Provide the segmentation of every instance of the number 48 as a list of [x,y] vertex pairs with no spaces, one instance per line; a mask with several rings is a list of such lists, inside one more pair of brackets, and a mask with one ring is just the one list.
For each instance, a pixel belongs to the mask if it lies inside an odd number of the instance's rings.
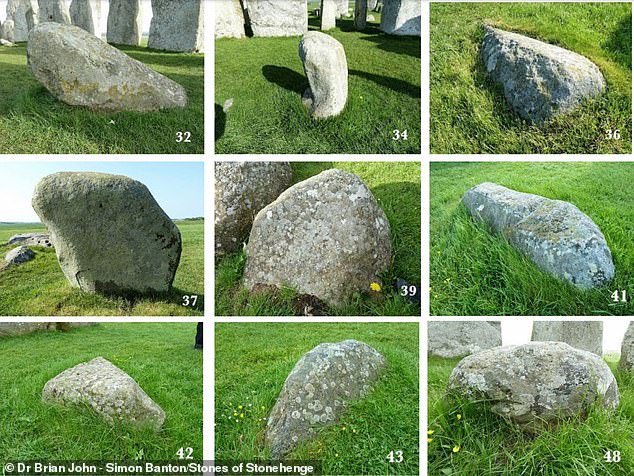
[[616,450],[615,451],[607,450],[604,456],[604,459],[609,463],[619,463],[621,460],[621,456],[620,451]]

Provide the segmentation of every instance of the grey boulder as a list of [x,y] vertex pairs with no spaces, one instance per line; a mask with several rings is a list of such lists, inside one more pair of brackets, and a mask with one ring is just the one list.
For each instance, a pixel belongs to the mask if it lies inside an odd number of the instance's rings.
[[13,245],[17,244],[21,245],[30,246],[37,246],[49,248],[54,246],[49,233],[28,233],[26,234],[22,234],[14,235],[8,239],[8,244]]
[[621,354],[619,364],[619,368],[630,372],[634,370],[634,322],[630,322],[627,329],[622,342],[621,349]]
[[388,34],[397,35],[421,36],[421,4],[420,0],[385,0],[381,12],[381,30]]
[[247,0],[249,18],[253,36],[258,37],[295,36],[303,35],[308,29],[308,9],[306,0]]
[[35,257],[34,252],[25,246],[20,246],[9,251],[5,256],[5,262],[11,265],[17,265],[25,263],[34,259]]
[[216,0],[215,5],[215,38],[245,38],[245,20],[240,0]]
[[147,47],[160,50],[176,52],[198,52],[204,50],[204,9],[202,0],[151,0],[153,15],[151,22]]
[[429,321],[428,326],[428,354],[434,356],[445,358],[463,357],[480,351],[502,345],[501,329],[500,322],[486,321]]
[[558,278],[567,281],[580,288],[585,289],[605,285],[614,277],[615,271],[611,253],[604,236],[596,224],[573,204],[563,201],[549,199],[536,195],[518,192],[493,183],[482,183],[466,192],[462,200],[471,216],[486,223],[494,232],[503,234],[513,246],[533,260],[541,269]]
[[603,322],[599,321],[578,321],[534,321],[531,341],[557,341],[566,343],[577,349],[584,350],[602,356],[603,342]]

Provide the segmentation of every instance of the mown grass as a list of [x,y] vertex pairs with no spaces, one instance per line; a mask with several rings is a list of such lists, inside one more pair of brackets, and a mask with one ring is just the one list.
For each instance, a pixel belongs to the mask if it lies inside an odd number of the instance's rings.
[[[138,47],[120,47],[122,51],[180,84],[186,89],[189,99],[188,107],[181,109],[171,109],[149,113],[122,112],[118,113],[93,112],[85,108],[69,106],[54,98],[35,78],[27,67],[26,43],[12,48],[0,47],[0,153],[13,154],[203,154],[204,147],[204,55],[167,53]],[[176,143],[178,131],[191,131],[191,142]]]
[[[632,76],[631,72],[632,38],[631,2],[592,3],[431,3],[430,90],[430,152],[439,154],[508,153],[556,153],[622,154],[631,152],[632,126]],[[607,92],[597,99],[589,101],[572,113],[557,118],[541,126],[530,125],[511,110],[503,95],[503,90],[488,78],[479,55],[483,34],[482,23],[487,23],[569,49],[586,57],[598,65],[608,84]],[[607,140],[606,130],[620,130],[621,140]]]
[[[368,185],[390,222],[393,251],[393,263],[384,280],[385,286],[380,294],[372,293],[355,295],[343,307],[330,307],[321,311],[326,314],[341,315],[374,315],[387,316],[420,314],[420,307],[399,296],[397,290],[390,285],[394,278],[401,278],[412,284],[420,285],[420,248],[421,244],[420,199],[420,164],[413,162],[313,162],[309,163],[292,163],[294,184],[331,168],[337,168],[357,174]],[[245,251],[235,253],[215,260],[215,299],[216,315],[228,315],[287,316],[301,314],[302,306],[298,308],[296,291],[284,289],[276,293],[255,293],[251,295],[242,286],[242,277],[246,260]]]
[[[354,31],[351,19],[337,19],[337,28],[327,33],[342,43],[347,55],[349,88],[347,106],[340,116],[322,121],[312,120],[302,103],[301,97],[308,85],[298,53],[299,37],[270,38],[220,39],[215,41],[215,102],[216,154],[247,153],[382,153],[408,154],[420,153],[421,92],[420,88],[421,48],[420,38],[387,36],[379,30],[380,14],[371,12],[375,19],[363,32]],[[408,131],[408,140],[393,140],[393,130]],[[309,20],[310,30],[319,29],[319,20],[310,14]],[[225,114],[223,104],[233,98],[233,105]]]
[[[418,325],[414,323],[387,324],[383,323],[344,324],[280,323],[216,323],[215,346],[216,385],[215,400],[216,421],[215,436],[216,460],[243,461],[269,458],[269,453],[263,443],[266,421],[287,376],[299,358],[320,343],[355,339],[374,347],[386,357],[388,364],[387,370],[366,398],[352,403],[338,424],[323,429],[317,439],[303,444],[287,457],[291,461],[321,461],[323,474],[353,475],[370,474],[419,474],[419,374]],[[403,463],[389,463],[385,457],[393,450],[403,451]],[[245,413],[243,418],[232,416],[241,404]]]
[[[59,266],[54,249],[31,247],[36,255],[35,259],[18,266],[12,266],[0,272],[0,315],[11,316],[75,316],[135,315],[150,316],[203,315],[204,299],[204,220],[182,220],[176,222],[183,240],[183,249],[179,266],[175,278],[172,291],[167,295],[134,299],[118,298],[86,293],[71,287]],[[41,231],[46,231],[42,224],[0,224],[0,259],[14,246],[5,244],[13,234]],[[183,307],[183,295],[198,295],[198,299],[195,307]]]
[[[445,398],[445,389],[451,372],[459,360],[430,357],[428,361],[428,429],[434,432],[428,437],[432,439],[428,444],[428,474],[464,476],[497,475],[548,476],[629,476],[634,463],[634,443],[631,436],[634,431],[634,378],[616,370],[617,361],[606,360],[617,378],[621,401],[618,411],[612,414],[597,407],[592,409],[587,420],[583,422],[573,421],[562,423],[555,429],[533,436],[524,433],[480,405],[471,403],[449,403]],[[608,450],[620,451],[621,459],[620,463],[609,463],[603,458]],[[454,447],[460,448],[454,453]]]
[[[81,461],[94,460],[121,461],[150,460],[156,461],[177,460],[176,452],[182,447],[193,447],[195,458],[202,459],[202,373],[203,365],[202,352],[193,350],[196,323],[160,323],[107,323],[93,327],[77,328],[67,332],[40,333],[0,339],[0,422],[0,446],[3,450],[0,456],[0,464],[4,461],[46,460],[53,461]],[[41,393],[46,382],[68,368],[99,356],[104,357],[130,375],[166,413],[165,425],[159,433],[123,424],[110,425],[89,409],[52,406],[41,401]]]
[[[431,163],[430,183],[430,299],[432,315],[532,315],[537,316],[560,315],[633,315],[634,305],[631,300],[634,291],[634,202],[630,190],[634,175],[634,163],[543,163],[497,162],[493,163]],[[605,286],[586,291],[546,274],[499,235],[492,234],[487,226],[472,219],[460,201],[465,191],[487,180],[518,191],[536,194],[573,203],[596,223],[604,235],[611,251],[616,270],[615,278]],[[610,295],[616,290],[626,290],[629,297],[626,303],[615,303]]]

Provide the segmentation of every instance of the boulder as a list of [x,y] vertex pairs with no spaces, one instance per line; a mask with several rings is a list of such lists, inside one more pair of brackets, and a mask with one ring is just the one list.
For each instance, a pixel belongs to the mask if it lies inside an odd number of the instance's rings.
[[9,251],[5,256],[5,262],[11,265],[18,265],[33,260],[35,256],[34,252],[25,246],[20,246]]
[[367,0],[355,0],[354,21],[354,25],[355,29],[360,31],[366,29],[367,18],[368,14],[368,7]]
[[136,46],[140,46],[142,30],[140,11],[140,0],[109,0],[109,11],[107,21],[107,43]]
[[534,321],[531,341],[555,341],[564,342],[577,349],[584,350],[602,356],[603,342],[603,322],[599,321]]
[[304,104],[308,107],[313,118],[323,119],[339,115],[346,105],[348,93],[348,72],[346,56],[344,49],[340,42],[328,35],[317,31],[312,31],[305,34],[299,45],[299,53],[309,85],[303,96]]
[[598,67],[586,58],[574,52],[521,35],[486,26],[481,52],[482,58],[487,72],[493,81],[501,85],[506,99],[517,114],[530,122],[541,123],[561,114],[571,111],[579,106],[585,99],[597,97],[606,90],[606,82]]
[[619,364],[619,368],[626,371],[630,371],[634,370],[634,321],[629,323],[629,324],[626,332],[623,339],[621,349],[621,354]]
[[37,246],[44,247],[48,248],[53,247],[53,243],[51,239],[50,234],[46,233],[30,233],[26,234],[22,234],[14,235],[8,239],[8,245],[16,245],[16,244],[28,246]]
[[485,401],[490,410],[531,433],[537,433],[549,427],[555,426],[561,419],[584,419],[595,404],[609,410],[616,409],[619,403],[619,394],[616,380],[607,364],[595,354],[574,348],[563,342],[532,342],[526,345],[498,347],[480,352],[464,358],[452,371],[447,388],[449,397],[473,401]]
[[71,20],[69,10],[69,5],[67,0],[38,0],[39,8],[39,23],[50,22],[54,22],[62,24],[71,25]]
[[310,294],[332,305],[341,305],[356,292],[369,292],[371,283],[380,281],[378,276],[388,270],[391,262],[391,246],[389,222],[371,192],[358,176],[336,169],[330,169],[290,187],[273,202],[261,210],[255,218],[246,251],[247,261],[244,276],[244,283],[248,290],[254,290],[258,285],[289,286],[304,294]]
[[337,7],[336,0],[321,0],[320,19],[320,30],[325,31],[332,29],[336,27]]
[[428,326],[428,355],[448,358],[463,357],[480,351],[502,345],[501,328],[499,321],[429,321]]
[[336,423],[344,412],[349,402],[366,397],[386,366],[386,360],[380,353],[371,347],[355,340],[347,340],[342,342],[320,344],[307,353],[298,361],[287,378],[267,422],[265,441],[274,460],[281,459],[290,452],[301,442],[314,438],[323,427]]
[[247,0],[250,25],[253,32],[253,36],[258,37],[295,36],[303,35],[308,29],[308,9],[306,0]]
[[100,38],[101,34],[100,23],[101,25],[101,0],[73,0],[70,7],[70,13],[72,24],[79,27]]
[[148,43],[148,48],[176,52],[198,52],[204,50],[204,12],[202,0],[151,0],[153,14],[150,27]]
[[28,334],[36,332],[63,331],[68,331],[75,327],[94,326],[98,323],[81,323],[77,322],[73,323],[45,322],[14,322],[8,323],[4,322],[0,322],[0,337],[11,337]]
[[381,12],[381,30],[388,34],[397,35],[421,36],[421,4],[420,0],[384,0]]
[[215,167],[215,220],[214,224],[216,253],[230,253],[241,249],[244,241],[248,238],[254,218],[261,209],[272,202],[285,190],[292,184],[292,170],[288,162],[216,162]]
[[84,291],[118,295],[163,293],[170,290],[181,256],[181,238],[179,230],[157,203],[144,184],[124,176],[85,172],[61,172],[45,177],[37,184],[32,201],[34,209],[51,233],[60,266],[71,285]]
[[614,277],[615,271],[610,250],[603,235],[597,225],[574,205],[565,201],[552,200],[536,195],[518,192],[493,183],[482,183],[465,192],[462,201],[472,217],[489,225],[493,232],[503,234],[513,246],[525,254],[546,272],[558,278],[569,282],[580,288],[585,289],[605,285]]
[[42,392],[42,398],[44,402],[68,407],[83,406],[89,406],[98,414],[111,424],[122,423],[138,426],[148,426],[154,428],[157,432],[162,426],[165,419],[165,413],[143,390],[133,378],[107,360],[102,357],[98,357],[88,362],[81,363],[64,371],[46,383]]
[[2,35],[1,33],[2,39],[7,43],[3,43],[3,46],[14,46],[15,40],[15,36],[14,21],[11,19],[6,19],[2,26]]
[[0,39],[0,46],[9,47],[14,47],[15,45],[15,44],[9,41],[4,39]]
[[106,112],[129,111],[144,112],[176,107],[185,107],[187,103],[187,94],[183,87],[78,27],[53,23],[41,23],[31,31],[27,48],[28,64],[33,74],[53,96],[70,105],[87,107],[93,110]]
[[215,38],[241,38],[245,37],[245,19],[240,0],[217,0],[215,4]]

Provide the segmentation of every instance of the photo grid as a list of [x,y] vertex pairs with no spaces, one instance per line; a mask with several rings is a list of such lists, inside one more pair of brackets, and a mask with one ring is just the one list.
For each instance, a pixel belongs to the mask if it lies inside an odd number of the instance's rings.
[[0,0],[0,367],[0,474],[5,475],[468,475],[634,475],[634,216],[632,146],[632,2],[343,0]]

